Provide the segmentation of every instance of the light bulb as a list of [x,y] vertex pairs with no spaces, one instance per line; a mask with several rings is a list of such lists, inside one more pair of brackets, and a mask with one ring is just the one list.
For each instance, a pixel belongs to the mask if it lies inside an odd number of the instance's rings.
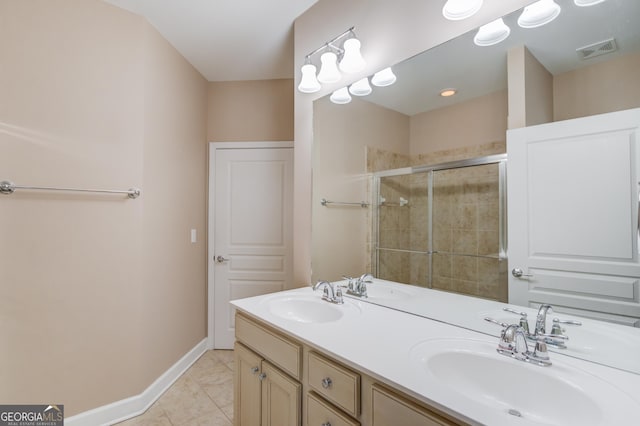
[[391,68],[388,67],[384,69],[374,74],[375,75],[371,78],[371,82],[374,86],[383,87],[391,85],[396,82],[396,77]]
[[335,91],[334,91],[330,97],[331,102],[338,104],[345,104],[350,103],[352,99],[347,88],[348,87],[344,87]]
[[321,55],[321,61],[322,65],[317,77],[319,82],[324,83],[333,83],[339,81],[341,77],[340,73],[337,66],[337,57],[335,53],[331,52],[326,52]]
[[366,77],[359,80],[352,84],[349,88],[350,93],[356,96],[364,96],[369,95],[372,91],[372,89],[367,78]]
[[484,0],[448,0],[445,4],[442,10],[442,13],[444,17],[450,20],[460,20],[465,19],[475,14],[482,6]]
[[510,34],[510,29],[504,22],[502,18],[498,18],[498,19],[480,27],[474,38],[474,43],[479,46],[490,46],[499,43],[507,38]]
[[578,6],[583,7],[592,6],[603,2],[606,0],[574,0],[575,5]]
[[561,12],[561,7],[552,0],[540,0],[524,8],[524,10],[518,19],[518,25],[523,28],[534,28],[542,26],[554,20]]
[[320,90],[321,86],[316,77],[316,67],[312,64],[306,64],[301,67],[302,76],[301,81],[298,87],[298,90],[303,93],[314,93]]
[[343,58],[340,62],[339,66],[341,71],[348,73],[355,73],[365,69],[366,64],[360,52],[361,42],[356,38],[350,38],[344,42],[343,49],[344,47],[344,54]]

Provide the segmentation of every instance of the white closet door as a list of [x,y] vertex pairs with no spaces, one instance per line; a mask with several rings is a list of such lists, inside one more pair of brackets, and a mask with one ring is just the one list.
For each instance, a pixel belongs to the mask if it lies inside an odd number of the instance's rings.
[[640,268],[638,252],[639,165],[640,109],[624,111],[507,131],[509,259],[510,270],[519,269],[523,275],[511,274],[509,284],[509,302],[530,306],[545,303],[569,310],[580,309],[582,315],[635,324],[640,316],[639,284]]

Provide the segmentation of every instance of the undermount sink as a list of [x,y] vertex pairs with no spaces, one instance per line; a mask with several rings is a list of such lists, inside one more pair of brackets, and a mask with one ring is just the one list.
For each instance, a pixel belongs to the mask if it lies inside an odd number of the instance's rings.
[[517,420],[519,424],[568,425],[566,424],[597,425],[625,424],[637,416],[640,404],[608,382],[551,357],[552,367],[542,367],[513,359],[496,353],[496,344],[484,341],[460,339],[436,339],[419,343],[410,350],[410,358],[426,376],[425,380],[442,386],[446,393],[465,400],[465,404],[478,404],[493,411],[506,422]]
[[302,323],[324,323],[336,321],[347,315],[351,315],[359,313],[360,309],[351,303],[346,302],[340,305],[321,300],[321,292],[316,296],[286,295],[280,295],[268,298],[262,303],[268,304],[268,309],[270,313],[278,317],[292,321]]

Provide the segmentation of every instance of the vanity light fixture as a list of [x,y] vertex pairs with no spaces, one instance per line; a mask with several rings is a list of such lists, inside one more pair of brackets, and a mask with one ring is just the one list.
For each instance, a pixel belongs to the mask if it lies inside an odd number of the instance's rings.
[[343,45],[344,51],[344,55],[339,65],[341,71],[348,73],[355,73],[361,71],[365,68],[366,64],[360,52],[361,42],[357,38],[353,37],[346,40]]
[[457,93],[457,89],[453,88],[448,88],[440,91],[440,96],[443,97],[449,97],[454,95]]
[[369,81],[367,77],[366,77],[359,80],[352,84],[349,88],[350,93],[356,96],[365,96],[369,95],[372,91]]
[[[358,72],[364,69],[366,64],[360,52],[361,43],[356,37],[352,27],[305,56],[305,63],[301,69],[302,77],[298,90],[304,93],[313,93],[319,91],[321,87],[320,83],[335,83],[341,79],[341,75],[340,70],[347,73],[353,73]],[[322,52],[320,59],[320,71],[316,74],[316,68],[312,60],[315,55]],[[345,39],[344,43],[340,47],[341,39]]]
[[395,83],[397,79],[391,68],[392,67],[388,67],[376,73],[375,73],[371,79],[371,84],[378,87],[384,87],[389,86]]
[[333,52],[329,51],[321,54],[321,67],[320,71],[317,76],[318,81],[321,83],[333,83],[339,81],[341,77],[337,64],[337,55]]
[[561,12],[561,7],[552,0],[540,0],[530,5],[525,7],[524,10],[518,19],[518,25],[523,28],[537,28],[553,21]]
[[576,6],[585,7],[596,5],[604,2],[606,0],[574,0],[574,2]]
[[482,7],[483,0],[447,0],[442,10],[442,13],[444,17],[450,20],[462,20],[472,16]]
[[317,92],[322,88],[316,77],[316,66],[310,63],[306,63],[308,64],[303,65],[301,69],[302,76],[301,81],[298,87],[298,90],[303,93],[313,93]]
[[331,102],[332,102],[336,104],[346,104],[350,103],[352,99],[347,88],[348,87],[344,87],[335,91],[334,91],[330,97]]
[[498,18],[498,19],[480,27],[474,38],[474,43],[479,46],[491,46],[499,43],[506,39],[510,34],[510,29],[504,22],[502,18]]

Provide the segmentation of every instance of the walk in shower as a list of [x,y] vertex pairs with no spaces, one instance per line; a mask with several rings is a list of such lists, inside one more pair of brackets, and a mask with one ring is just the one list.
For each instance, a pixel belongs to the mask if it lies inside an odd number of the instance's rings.
[[506,154],[501,154],[428,166],[410,167],[373,173],[373,201],[372,265],[375,276],[382,279],[460,293],[506,302],[508,289],[506,249]]

